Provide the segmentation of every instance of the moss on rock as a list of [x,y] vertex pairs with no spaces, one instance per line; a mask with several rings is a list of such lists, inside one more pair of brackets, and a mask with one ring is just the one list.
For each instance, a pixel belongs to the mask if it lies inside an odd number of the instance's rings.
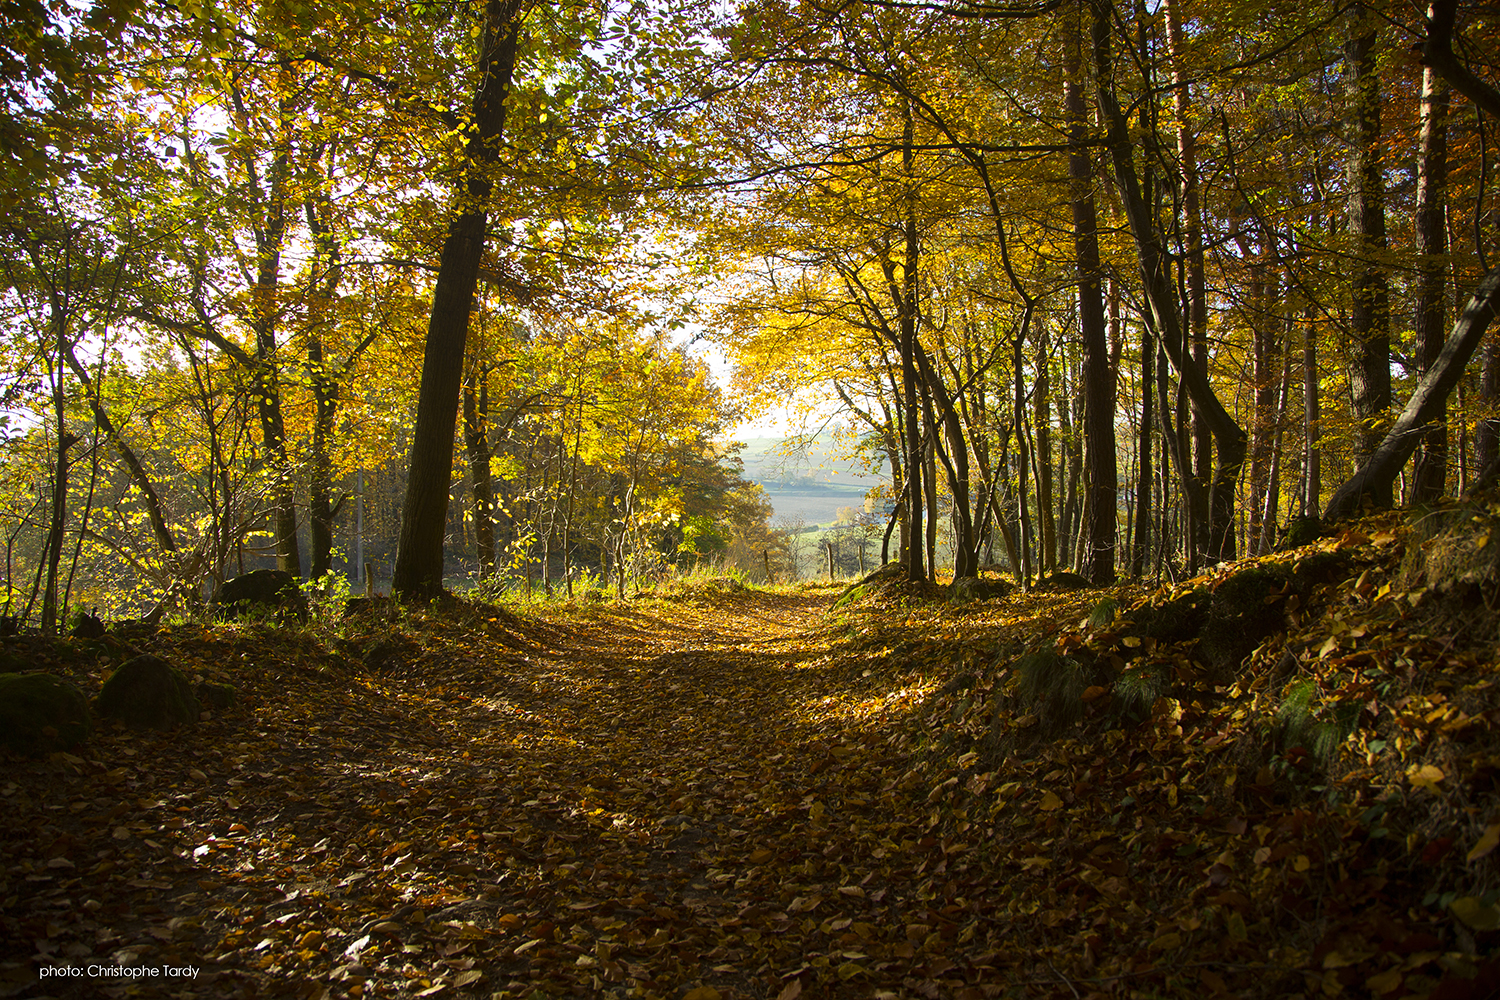
[[134,728],[168,730],[178,725],[194,723],[199,718],[200,706],[189,681],[180,671],[159,657],[148,654],[129,659],[117,669],[105,683],[98,698],[98,709],[101,715],[117,719]]
[[87,699],[77,688],[54,675],[43,673],[0,673],[0,731],[7,746],[15,752],[36,755],[65,749],[85,740],[91,729]]

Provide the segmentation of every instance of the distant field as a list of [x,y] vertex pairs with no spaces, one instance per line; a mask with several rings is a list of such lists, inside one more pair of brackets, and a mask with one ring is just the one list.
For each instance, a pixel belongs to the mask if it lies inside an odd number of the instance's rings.
[[838,484],[825,484],[811,490],[794,488],[781,490],[766,486],[766,493],[773,503],[776,517],[801,518],[810,526],[814,524],[827,525],[834,520],[840,507],[862,507],[867,487]]
[[882,481],[880,477],[863,475],[848,459],[835,459],[820,449],[798,459],[790,459],[779,454],[780,439],[759,438],[748,441],[740,457],[745,465],[745,476],[760,483],[773,503],[776,517],[801,518],[809,525],[827,525],[834,521],[840,507],[862,507],[866,491]]

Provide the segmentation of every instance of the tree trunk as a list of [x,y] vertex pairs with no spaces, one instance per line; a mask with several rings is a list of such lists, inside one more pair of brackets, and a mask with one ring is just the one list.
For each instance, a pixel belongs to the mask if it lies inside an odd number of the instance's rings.
[[1313,309],[1309,307],[1304,318],[1303,369],[1305,434],[1304,441],[1304,485],[1301,500],[1301,516],[1315,516],[1321,507],[1321,464],[1319,372],[1316,328]]
[[1325,520],[1334,521],[1356,514],[1364,497],[1391,496],[1394,480],[1417,446],[1426,429],[1461,377],[1468,362],[1483,339],[1500,305],[1500,267],[1494,267],[1484,276],[1467,303],[1435,362],[1422,378],[1402,414],[1370,457],[1333,495],[1324,514]]
[[[1500,418],[1489,417],[1480,421],[1475,436],[1475,452],[1477,475],[1480,479],[1493,474],[1500,462]],[[1481,376],[1480,389],[1480,398],[1490,413],[1500,408],[1500,341],[1491,340],[1486,350]]]
[[[902,557],[909,581],[918,582],[928,579],[923,555],[924,533],[923,471],[925,467],[919,398],[921,390],[915,359],[918,321],[918,242],[914,216],[914,194],[908,190],[905,226],[905,255],[900,289],[899,320],[899,349],[902,371],[902,391],[906,439],[907,505]],[[907,108],[903,165],[909,184],[914,161],[912,116]]]
[[308,358],[315,403],[315,410],[310,461],[309,496],[309,519],[311,550],[309,576],[315,580],[332,571],[332,555],[334,511],[330,441],[333,435],[338,405],[339,387],[326,368],[321,337],[315,331],[308,342]]
[[1050,364],[1047,332],[1044,324],[1038,324],[1037,348],[1035,358],[1036,370],[1032,411],[1036,437],[1036,450],[1035,463],[1038,475],[1038,510],[1041,533],[1041,573],[1053,573],[1057,570],[1056,516],[1054,508],[1053,451],[1050,431],[1051,391],[1049,372]]
[[62,324],[58,322],[57,340],[58,356],[53,373],[56,380],[53,395],[56,440],[54,472],[49,510],[48,532],[44,546],[45,584],[42,594],[41,629],[46,634],[56,634],[63,609],[59,607],[58,576],[66,526],[66,512],[68,469],[67,451],[80,439],[67,429],[63,383],[63,365],[62,360],[64,337]]
[[[286,435],[279,388],[277,332],[280,324],[280,309],[277,300],[280,289],[281,263],[288,220],[288,187],[291,177],[290,97],[283,97],[278,107],[281,132],[269,172],[267,190],[262,194],[255,162],[247,152],[244,165],[253,196],[265,213],[256,229],[256,279],[250,291],[250,323],[256,347],[249,368],[265,458],[274,478],[270,491],[272,525],[277,568],[299,578],[302,572],[297,532],[294,481],[286,447]],[[252,127],[238,89],[231,94],[240,127],[248,134]]]
[[405,597],[435,597],[443,592],[443,550],[465,342],[486,237],[487,205],[493,185],[485,167],[497,161],[520,30],[521,5],[515,0],[487,0],[479,75],[465,155],[464,188],[443,246],[428,327],[406,493],[403,501],[401,529],[392,584],[394,592]]
[[1101,272],[1097,233],[1097,217],[1093,194],[1093,163],[1085,145],[1088,139],[1079,32],[1071,21],[1070,37],[1064,39],[1065,86],[1064,102],[1069,124],[1069,169],[1078,291],[1079,321],[1083,355],[1083,447],[1087,468],[1083,515],[1086,550],[1082,553],[1082,574],[1095,584],[1111,583],[1115,577],[1117,474],[1114,421],[1116,396],[1101,288]]
[[[1381,146],[1380,93],[1376,65],[1377,31],[1366,7],[1355,6],[1346,55],[1350,77],[1350,99],[1354,140],[1348,163],[1348,217],[1350,233],[1354,241],[1353,279],[1347,364],[1354,415],[1357,421],[1354,451],[1357,465],[1368,461],[1384,435],[1384,423],[1391,401],[1388,280],[1378,257],[1387,249]],[[1391,506],[1393,494],[1376,491],[1370,497],[1379,507]]]
[[1153,472],[1152,464],[1153,412],[1153,396],[1155,376],[1156,347],[1149,328],[1144,327],[1141,339],[1141,406],[1139,428],[1136,497],[1134,521],[1135,525],[1131,556],[1131,577],[1141,579],[1148,561],[1151,541],[1150,515]]
[[[1419,376],[1428,371],[1440,352],[1446,331],[1447,179],[1447,121],[1451,89],[1430,66],[1424,70],[1420,115],[1421,124],[1415,223],[1418,269],[1415,316],[1416,361]],[[1428,505],[1445,494],[1448,456],[1447,414],[1445,405],[1418,450],[1412,476],[1411,503]]]
[[[1254,421],[1248,496],[1249,520],[1246,542],[1246,554],[1257,554],[1271,468],[1276,456],[1278,425],[1276,409],[1281,368],[1279,333],[1280,318],[1273,313],[1272,305],[1276,298],[1277,281],[1264,257],[1252,267],[1252,278],[1249,296],[1253,346]],[[1269,252],[1268,238],[1261,248]]]
[[493,515],[494,505],[493,481],[490,471],[492,454],[488,432],[488,374],[483,362],[474,362],[463,385],[463,405],[466,454],[472,481],[472,514],[475,526],[475,538],[480,580],[487,580],[495,574],[495,552]]
[[[1207,339],[1208,319],[1199,174],[1196,156],[1196,137],[1189,124],[1188,78],[1183,66],[1184,42],[1176,3],[1164,0],[1162,7],[1171,66],[1174,115],[1177,123],[1178,158],[1186,261],[1188,334],[1191,347],[1191,362],[1207,377]],[[1206,504],[1211,482],[1212,435],[1207,420],[1195,408],[1191,417],[1192,475],[1187,482],[1188,502],[1194,507],[1191,520],[1201,534],[1192,540],[1194,548],[1202,550],[1208,542],[1203,530],[1208,524]]]

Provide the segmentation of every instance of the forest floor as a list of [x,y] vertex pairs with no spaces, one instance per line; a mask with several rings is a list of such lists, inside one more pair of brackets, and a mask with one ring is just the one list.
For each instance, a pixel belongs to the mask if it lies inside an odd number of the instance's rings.
[[[1135,716],[1105,710],[1125,698],[1123,681],[1084,686],[1066,720],[1048,719],[1045,691],[1028,702],[1024,652],[1061,651],[1102,668],[1155,644],[1089,612],[1223,585],[1225,570],[1156,594],[1144,587],[1022,595],[961,607],[895,594],[833,608],[839,589],[698,588],[660,599],[553,607],[526,615],[458,601],[346,620],[335,631],[205,623],[119,629],[100,643],[29,643],[31,655],[93,688],[125,654],[148,649],[193,675],[236,684],[239,703],[191,728],[161,735],[103,727],[72,753],[5,759],[0,785],[0,996],[723,998],[1084,996],[1493,996],[1497,983],[1500,739],[1493,638],[1457,629],[1398,574],[1409,530],[1393,515],[1319,544],[1340,569],[1286,610],[1287,629],[1258,647],[1234,682],[1210,677],[1177,645],[1154,652],[1171,676]],[[1337,745],[1322,757],[1275,734],[1289,719],[1288,670],[1315,685],[1299,704],[1307,719],[1344,719]],[[134,980],[89,973],[147,969]]]

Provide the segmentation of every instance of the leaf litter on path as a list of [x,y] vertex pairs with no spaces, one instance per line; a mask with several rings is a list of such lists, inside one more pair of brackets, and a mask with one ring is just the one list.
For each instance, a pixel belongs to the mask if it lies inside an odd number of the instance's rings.
[[[905,602],[828,615],[835,591],[723,593],[680,602],[626,602],[519,617],[471,605],[346,626],[344,639],[325,648],[307,634],[241,626],[180,626],[134,640],[195,673],[240,687],[239,705],[187,731],[148,735],[106,729],[74,753],[12,763],[0,785],[5,876],[0,888],[0,992],[16,996],[569,997],[694,998],[1096,996],[1478,996],[1495,971],[1486,956],[1500,921],[1490,868],[1500,813],[1446,815],[1439,830],[1429,804],[1499,767],[1393,752],[1387,788],[1354,768],[1323,776],[1290,748],[1262,766],[1251,711],[1269,714],[1269,687],[1182,689],[1135,726],[1097,726],[1112,699],[1091,687],[1079,728],[1019,752],[998,749],[997,734],[1041,731],[1006,694],[1008,665],[1023,648],[1124,649],[1082,625],[1098,595],[1019,595],[972,610]],[[1452,708],[1456,679],[1387,711],[1426,741],[1459,715],[1483,720],[1449,732],[1487,730],[1489,715]],[[36,978],[39,968],[64,964],[197,966],[196,980],[172,983]],[[1118,588],[1122,607],[1142,592]]]

